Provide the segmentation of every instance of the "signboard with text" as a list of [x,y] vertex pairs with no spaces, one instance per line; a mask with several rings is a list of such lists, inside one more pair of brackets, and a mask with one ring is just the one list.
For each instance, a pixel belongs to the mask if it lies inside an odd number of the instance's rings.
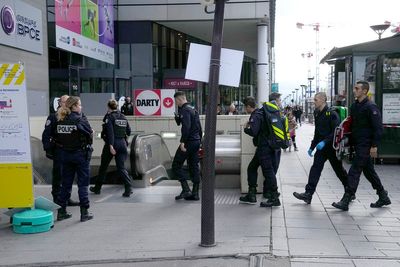
[[114,65],[114,37],[113,0],[71,0],[67,1],[59,0],[55,0],[56,39],[56,46],[63,49],[89,57],[109,63]]
[[15,208],[20,207],[32,207],[34,202],[33,193],[33,185],[32,166],[30,144],[29,122],[27,104],[27,96],[25,80],[25,72],[22,64],[8,64],[4,63],[0,65],[0,165],[0,207],[6,208],[11,207]]
[[42,14],[41,10],[30,5],[20,0],[0,0],[0,18],[1,22],[0,37],[0,44],[6,45],[33,52],[40,54],[43,54],[43,41],[42,18]]
[[135,89],[134,92],[134,104],[135,108],[134,111],[134,115],[139,116],[166,116],[173,115],[175,111],[175,105],[174,98],[175,90],[171,89],[159,89],[147,90]]
[[385,124],[400,124],[400,93],[391,93],[389,94],[385,93],[384,95],[383,93],[382,106],[382,122]]
[[169,79],[164,79],[164,88],[169,89],[196,89],[197,86],[196,81],[186,79],[178,78],[174,79],[168,78]]

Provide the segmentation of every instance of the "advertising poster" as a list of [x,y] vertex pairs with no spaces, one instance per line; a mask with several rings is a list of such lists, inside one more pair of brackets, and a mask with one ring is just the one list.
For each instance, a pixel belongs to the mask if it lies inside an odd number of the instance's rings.
[[175,89],[163,89],[143,90],[139,89],[134,91],[134,115],[139,116],[167,116],[174,115],[175,109],[175,104],[174,99]]
[[56,36],[56,46],[63,49],[86,56],[112,64],[114,64],[114,41],[113,0],[55,0]]
[[2,44],[32,52],[42,54],[43,52],[43,43],[42,20],[42,14],[41,10],[30,5],[20,0],[0,0],[0,19],[1,23],[0,30],[0,44]]
[[383,124],[400,124],[400,93],[392,93],[390,94],[383,94],[382,113],[382,118]]
[[30,140],[29,123],[27,105],[27,97],[24,67],[20,64],[11,64],[2,63],[0,66],[0,174],[0,207],[4,208],[11,207],[29,207],[33,205],[33,185],[32,166],[30,146]]

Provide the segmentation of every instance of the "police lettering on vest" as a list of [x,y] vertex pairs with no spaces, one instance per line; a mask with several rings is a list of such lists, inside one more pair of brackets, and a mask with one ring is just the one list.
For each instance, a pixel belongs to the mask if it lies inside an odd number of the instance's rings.
[[78,120],[74,120],[66,119],[67,120],[57,122],[57,128],[56,126],[57,136],[57,142],[63,149],[68,150],[75,150],[81,148],[82,148],[87,144],[86,139],[84,135],[78,131]]
[[125,119],[115,119],[114,122],[114,128],[113,126],[114,132],[114,136],[117,138],[124,138],[126,136],[127,120]]

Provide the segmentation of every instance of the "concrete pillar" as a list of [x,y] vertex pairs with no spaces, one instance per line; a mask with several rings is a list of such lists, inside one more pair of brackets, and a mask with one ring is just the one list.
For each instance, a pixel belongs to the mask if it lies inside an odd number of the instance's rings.
[[269,61],[268,32],[268,26],[267,22],[263,21],[257,24],[258,32],[258,47],[257,70],[257,102],[260,104],[268,100],[268,96],[270,92],[270,75],[269,71],[270,71]]

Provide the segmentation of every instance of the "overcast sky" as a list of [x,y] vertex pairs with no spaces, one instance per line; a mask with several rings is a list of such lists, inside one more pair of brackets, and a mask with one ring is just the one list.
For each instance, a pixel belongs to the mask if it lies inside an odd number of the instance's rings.
[[[308,84],[307,78],[309,65],[311,70],[311,77],[315,75],[315,69],[316,34],[312,27],[305,26],[301,29],[296,28],[296,23],[312,24],[321,23],[319,36],[320,42],[320,49],[319,58],[321,59],[334,47],[340,47],[375,40],[379,36],[368,26],[385,23],[383,21],[390,21],[395,24],[400,23],[400,0],[338,0],[334,1],[322,0],[276,0],[276,9],[275,44],[276,66],[276,80],[279,84],[279,91],[285,96],[290,93],[301,84]],[[320,65],[320,87],[327,87],[329,69],[328,64]],[[301,53],[312,52],[314,56],[309,59],[307,57],[303,58]],[[382,36],[382,38],[393,35],[389,28]],[[315,88],[315,82],[311,87]]]

